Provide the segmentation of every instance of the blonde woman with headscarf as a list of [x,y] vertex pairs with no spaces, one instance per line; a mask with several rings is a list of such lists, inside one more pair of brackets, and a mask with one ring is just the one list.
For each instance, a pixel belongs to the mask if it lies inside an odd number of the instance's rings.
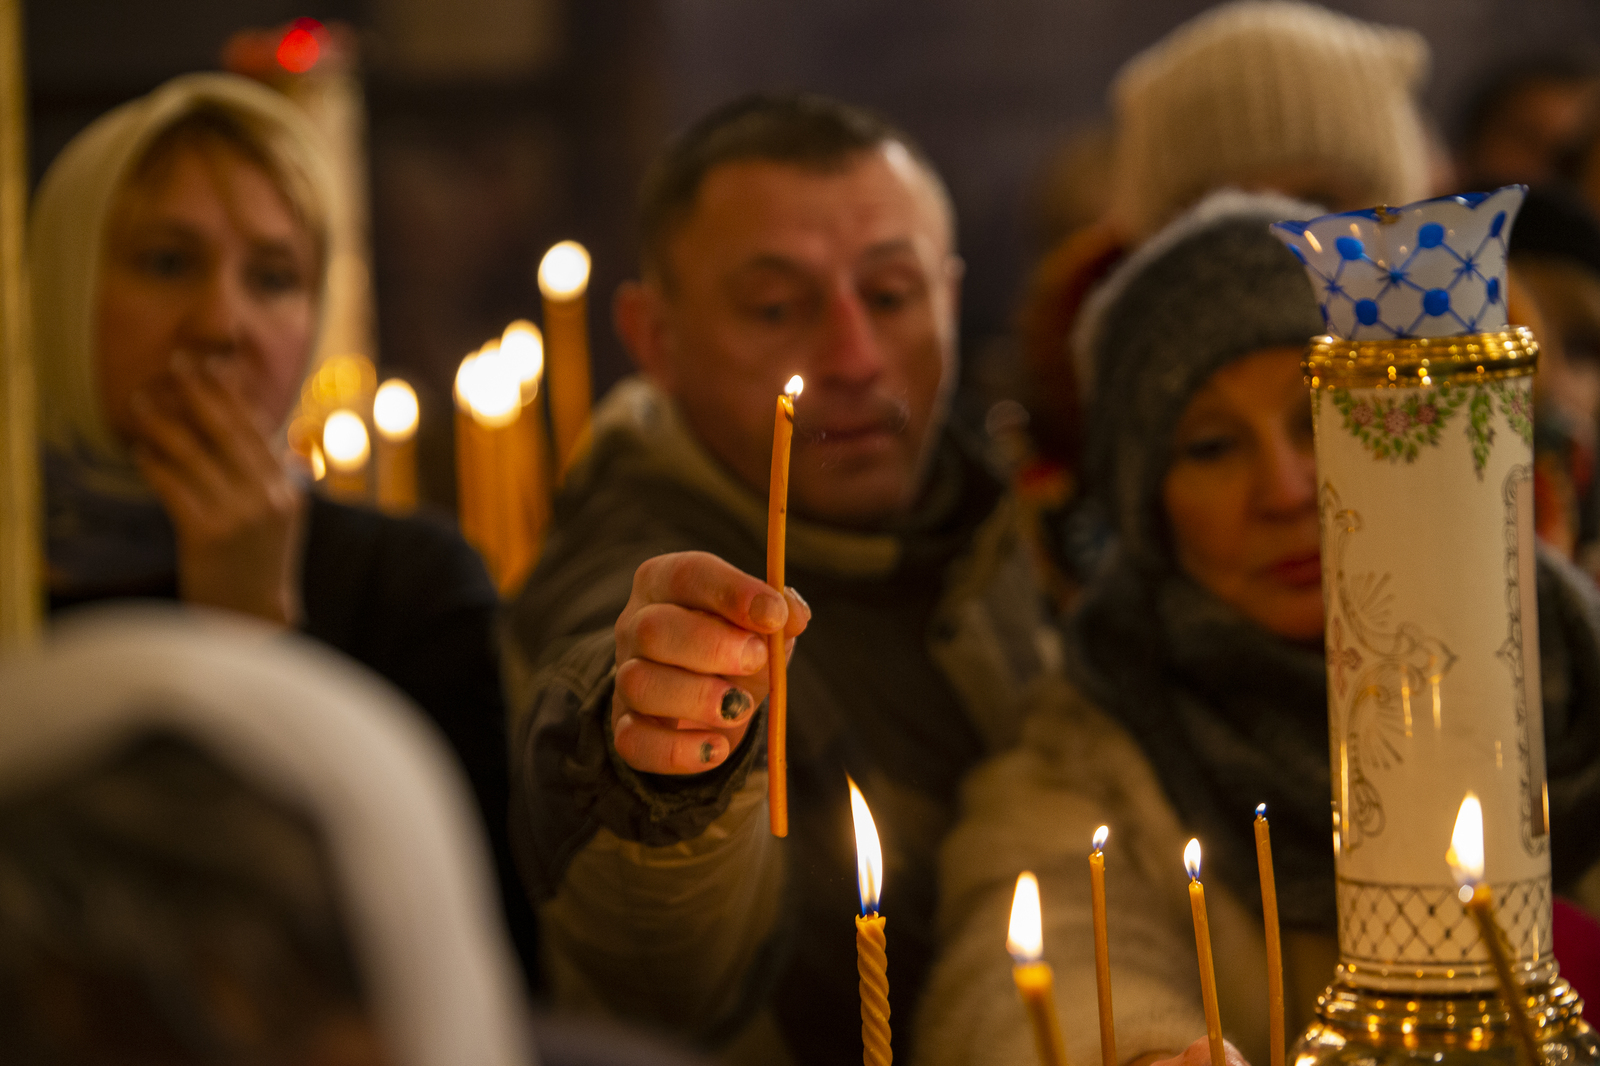
[[491,626],[498,600],[480,561],[453,529],[425,518],[394,518],[310,495],[284,465],[283,431],[316,343],[327,262],[333,181],[316,133],[288,99],[257,83],[226,74],[182,76],[98,119],[61,152],[42,182],[31,218],[30,251],[45,457],[47,562],[51,611],[116,597],[158,597],[236,612],[317,637],[382,674],[419,703],[442,728],[469,772],[492,837],[518,943],[531,944],[531,918],[504,845],[508,796],[501,696]]

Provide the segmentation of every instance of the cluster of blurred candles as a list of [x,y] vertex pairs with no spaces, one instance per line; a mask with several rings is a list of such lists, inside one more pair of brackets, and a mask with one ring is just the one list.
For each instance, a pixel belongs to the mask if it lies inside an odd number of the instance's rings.
[[[887,1066],[891,1060],[885,920],[879,909],[883,879],[881,844],[865,799],[853,780],[848,781],[856,836],[861,913],[856,920],[864,1063],[868,1066]],[[1478,928],[1511,1018],[1513,1033],[1533,1066],[1543,1062],[1523,994],[1512,971],[1511,954],[1495,917],[1492,893],[1485,879],[1481,804],[1470,791],[1461,804],[1446,857],[1459,888],[1458,898]],[[1043,920],[1038,880],[1032,872],[1023,872],[1017,879],[1006,946],[1014,961],[1014,980],[1034,1034],[1039,1059],[1043,1066],[1067,1066],[1068,1060],[1054,999],[1052,969],[1043,958]],[[1270,1064],[1283,1066],[1285,1049],[1282,955],[1268,820],[1264,804],[1257,806],[1254,828],[1267,948]],[[1119,1066],[1114,1030],[1106,913],[1105,852],[1109,827],[1096,829],[1088,858],[1102,1066]],[[1201,845],[1191,838],[1184,852],[1211,1066],[1226,1066],[1203,884],[1200,880]]]
[[[516,588],[536,560],[549,516],[552,491],[586,437],[591,411],[591,380],[586,295],[591,263],[584,247],[570,240],[552,246],[540,262],[538,280],[543,300],[544,333],[530,321],[519,320],[462,360],[453,379],[458,515],[463,536],[478,549],[502,593]],[[373,362],[361,355],[331,357],[307,380],[288,443],[332,494],[351,499],[374,499],[382,509],[400,514],[414,509],[418,503],[416,437],[422,411],[414,388],[400,377],[377,383]],[[540,394],[548,375],[548,397]]]

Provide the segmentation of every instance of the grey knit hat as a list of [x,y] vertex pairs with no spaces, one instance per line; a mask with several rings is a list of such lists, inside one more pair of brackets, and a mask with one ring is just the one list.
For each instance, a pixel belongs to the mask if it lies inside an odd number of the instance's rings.
[[1326,328],[1303,265],[1266,228],[1274,221],[1320,216],[1324,209],[1274,194],[1250,194],[1228,190],[1214,194],[1165,228],[1125,261],[1090,298],[1076,335],[1074,350],[1085,355],[1089,364],[1079,368],[1088,395],[1088,473],[1091,489],[1104,501],[1124,552],[1140,566],[1166,566],[1172,558],[1161,510],[1162,481],[1170,464],[1173,429],[1192,396],[1221,367],[1261,349],[1303,345]]

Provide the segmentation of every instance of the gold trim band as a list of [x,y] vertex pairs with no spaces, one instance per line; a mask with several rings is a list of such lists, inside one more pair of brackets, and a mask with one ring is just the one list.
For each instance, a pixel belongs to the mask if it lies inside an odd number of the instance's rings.
[[1530,329],[1520,325],[1501,332],[1444,337],[1353,341],[1325,335],[1314,338],[1302,365],[1306,383],[1310,388],[1421,388],[1470,383],[1531,375],[1536,367],[1539,345]]

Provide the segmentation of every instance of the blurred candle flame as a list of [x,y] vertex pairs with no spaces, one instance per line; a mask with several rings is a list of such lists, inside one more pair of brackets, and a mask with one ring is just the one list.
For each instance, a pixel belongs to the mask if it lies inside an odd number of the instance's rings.
[[324,423],[322,447],[328,463],[338,470],[347,472],[359,469],[367,460],[370,450],[370,443],[366,428],[359,415],[347,409],[341,409],[330,414]]
[[1451,846],[1445,855],[1457,884],[1463,887],[1476,884],[1482,880],[1484,872],[1484,851],[1482,810],[1480,802],[1474,793],[1468,791],[1459,809],[1453,832]]
[[395,377],[383,383],[375,394],[373,408],[373,419],[378,431],[388,441],[399,442],[409,439],[416,431],[419,415],[419,406],[415,392],[408,383]]
[[1007,950],[1019,965],[1038,961],[1042,954],[1042,921],[1040,897],[1037,879],[1033,873],[1025,871],[1018,876],[1011,913],[1007,944]]
[[1264,818],[1266,813],[1267,805],[1263,802],[1257,804],[1255,811],[1257,818]]
[[500,341],[500,351],[521,384],[521,403],[526,406],[537,394],[544,366],[544,346],[542,334],[532,322],[518,319],[507,326]]
[[880,842],[872,817],[862,794],[854,781],[847,776],[850,792],[858,862],[858,882],[863,914],[876,913],[879,905],[882,881],[883,862]]
[[547,299],[558,300],[574,299],[583,294],[588,283],[591,265],[589,255],[584,247],[576,241],[566,240],[551,247],[542,258],[538,271],[538,282],[541,292]]
[[798,397],[803,390],[804,384],[802,377],[797,374],[791,377],[784,390],[785,394],[792,399]]
[[459,367],[455,383],[456,397],[478,423],[489,428],[498,428],[515,422],[521,403],[521,383],[510,359],[503,357],[499,342],[492,341],[476,353],[465,358]]
[[1094,833],[1092,839],[1093,851],[1098,852],[1103,850],[1108,840],[1109,834],[1109,827],[1105,825],[1101,825]]
[[1202,854],[1200,844],[1197,838],[1192,838],[1185,847],[1183,858],[1185,869],[1192,880],[1199,880]]

